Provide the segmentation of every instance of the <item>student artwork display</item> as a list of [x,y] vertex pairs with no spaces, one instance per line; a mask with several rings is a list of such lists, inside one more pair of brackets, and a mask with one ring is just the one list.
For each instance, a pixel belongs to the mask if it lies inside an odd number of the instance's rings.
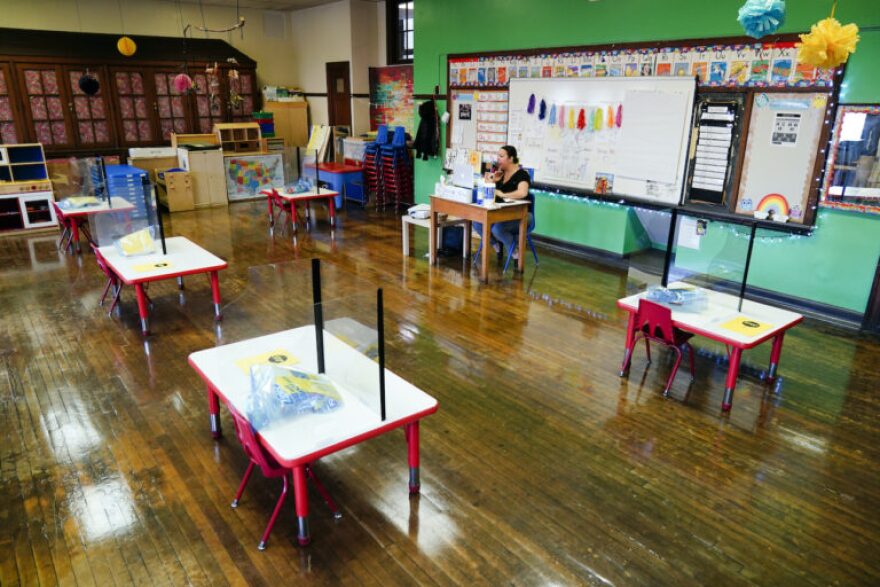
[[284,188],[284,168],[281,154],[268,154],[266,155],[242,156],[225,157],[227,193],[229,200],[250,198],[258,196],[260,191],[267,187]]
[[775,93],[757,95],[753,104],[736,208],[736,213],[752,215],[760,219],[804,223],[814,180],[817,148],[823,129],[828,101],[827,93]]
[[378,126],[384,124],[390,126],[404,126],[409,134],[414,135],[413,69],[413,65],[398,65],[393,66],[369,68],[370,96],[370,118],[371,130],[376,130]]
[[529,78],[625,77],[666,76],[697,76],[701,87],[831,87],[834,70],[821,69],[807,63],[798,63],[796,42],[729,44],[652,48],[632,48],[616,50],[547,53],[538,55],[519,55],[449,58],[449,87],[507,87],[511,79]]
[[732,178],[740,136],[745,101],[742,94],[712,93],[698,96],[693,134],[696,139],[695,147],[692,151],[687,196],[688,201],[720,205],[726,205],[731,191]]

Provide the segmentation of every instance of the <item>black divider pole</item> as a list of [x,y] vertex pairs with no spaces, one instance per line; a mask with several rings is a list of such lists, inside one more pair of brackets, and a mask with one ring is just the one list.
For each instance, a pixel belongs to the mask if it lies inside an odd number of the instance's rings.
[[320,184],[319,167],[319,163],[318,159],[319,155],[319,150],[316,150],[315,164],[316,178],[316,194],[320,194]]
[[300,146],[296,146],[296,152],[297,174],[297,179],[299,180],[302,176],[302,163],[300,159]]
[[750,236],[745,265],[743,278],[741,283],[740,298],[738,306],[738,311],[742,311],[742,306],[747,284],[747,280],[748,276],[753,249],[753,246],[756,234],[757,227],[757,223],[752,223],[751,226]]
[[[153,195],[153,202],[155,205],[155,209],[158,223],[163,255],[167,255],[166,239],[165,238],[164,227],[156,191],[148,180],[146,184]],[[146,205],[150,207],[149,198],[146,198]]]
[[667,287],[671,262],[677,221],[677,209],[673,208],[671,212],[670,226],[668,234],[667,246],[664,263],[663,273],[661,283],[661,287]]
[[380,402],[381,418],[382,422],[386,419],[385,378],[385,358],[384,335],[384,319],[383,296],[383,291],[380,287],[377,291],[377,318],[378,340],[379,379]]
[[315,257],[312,261],[312,273],[313,293],[314,315],[316,338],[316,344],[318,373],[325,373],[323,330],[323,317],[321,291],[320,260]]

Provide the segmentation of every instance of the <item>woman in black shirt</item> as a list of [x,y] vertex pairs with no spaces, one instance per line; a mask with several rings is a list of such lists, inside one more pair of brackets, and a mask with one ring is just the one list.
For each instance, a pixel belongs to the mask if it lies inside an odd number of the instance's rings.
[[[518,200],[525,200],[529,201],[528,210],[527,231],[531,232],[534,228],[534,197],[529,191],[531,180],[529,174],[520,165],[515,147],[508,145],[500,148],[497,161],[498,167],[496,173],[488,173],[485,179],[496,183],[496,197]],[[507,248],[515,247],[518,239],[519,229],[519,221],[513,220],[492,224],[491,233],[493,239],[499,241]],[[475,229],[482,235],[482,227],[480,223],[474,223]],[[496,251],[500,253],[497,244],[493,243]],[[518,257],[515,251],[514,258]]]

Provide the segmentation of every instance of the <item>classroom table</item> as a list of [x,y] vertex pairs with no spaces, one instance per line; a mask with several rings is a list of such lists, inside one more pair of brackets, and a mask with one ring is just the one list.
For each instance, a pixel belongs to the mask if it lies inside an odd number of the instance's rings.
[[480,274],[482,282],[488,282],[488,265],[490,244],[491,225],[499,222],[518,220],[520,224],[518,247],[520,254],[516,265],[521,273],[524,269],[524,265],[529,201],[516,201],[494,204],[490,206],[485,206],[452,200],[431,194],[430,199],[430,216],[429,247],[430,261],[432,265],[437,263],[437,244],[436,231],[438,224],[438,214],[443,213],[466,220],[465,227],[466,236],[471,234],[471,222],[478,222],[482,224],[482,240]]
[[309,203],[314,200],[326,200],[328,204],[331,229],[335,228],[336,213],[335,198],[339,193],[331,190],[317,190],[313,189],[306,192],[296,193],[288,193],[286,189],[269,188],[260,191],[267,199],[270,228],[274,227],[275,218],[274,207],[277,206],[283,210],[289,211],[293,232],[297,233],[297,218],[296,203],[303,202]]
[[[744,299],[739,310],[740,297],[699,287],[706,295],[706,299],[690,305],[667,305],[672,311],[672,324],[679,329],[723,343],[729,347],[729,364],[722,404],[722,411],[730,411],[739,370],[742,352],[773,339],[767,380],[772,382],[776,379],[785,332],[803,320],[803,315]],[[617,300],[617,306],[629,313],[624,358],[620,373],[622,377],[627,374],[632,356],[639,299],[644,298],[646,291]],[[689,288],[690,284],[675,281],[668,288]],[[758,326],[743,326],[743,320],[760,325]],[[748,332],[754,327],[755,333]]]
[[55,205],[56,216],[62,225],[69,225],[72,233],[68,247],[73,244],[75,252],[80,253],[80,231],[84,232],[89,242],[93,243],[90,233],[86,227],[90,216],[105,213],[123,212],[128,213],[135,209],[134,205],[120,197],[112,197],[109,206],[106,200],[101,200],[99,204],[79,207],[67,207],[62,205],[65,200],[62,200]]
[[[292,469],[293,475],[299,543],[305,545],[310,541],[308,522],[308,493],[306,485],[306,466],[322,457],[339,451],[398,428],[403,428],[408,445],[409,493],[419,493],[419,421],[438,410],[438,401],[385,368],[386,402],[386,419],[382,421],[378,411],[369,401],[374,394],[378,406],[378,385],[371,378],[379,379],[378,364],[324,329],[323,336],[326,373],[335,383],[343,401],[340,408],[325,414],[315,414],[274,424],[258,432],[257,437],[269,453],[282,465]],[[219,411],[221,401],[247,418],[250,387],[249,365],[264,361],[268,355],[282,353],[294,362],[293,366],[311,372],[317,372],[316,334],[314,326],[304,326],[196,352],[189,355],[189,363],[206,384],[212,437],[219,438],[221,434]]]
[[[329,184],[331,188],[341,194],[344,194],[346,199],[354,199],[362,204],[366,203],[366,192],[361,188],[361,198],[359,199],[350,197],[347,187],[351,185],[356,185],[363,186],[363,167],[356,165],[333,162],[318,163],[318,171],[317,178],[320,182]],[[315,169],[314,164],[305,164],[305,169]],[[337,206],[341,205],[341,198],[337,200]]]
[[[167,255],[161,252],[136,256],[124,256],[112,245],[97,248],[109,267],[124,284],[133,285],[136,293],[143,336],[149,335],[148,302],[143,286],[149,282],[176,279],[181,287],[183,276],[204,273],[209,274],[216,321],[222,318],[220,308],[219,271],[228,267],[226,262],[184,237],[172,237],[166,239]],[[157,248],[161,246],[157,241]]]

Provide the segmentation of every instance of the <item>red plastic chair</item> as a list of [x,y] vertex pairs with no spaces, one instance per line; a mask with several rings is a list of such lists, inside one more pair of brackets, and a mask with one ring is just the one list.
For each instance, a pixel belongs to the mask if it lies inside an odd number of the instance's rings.
[[[250,462],[231,505],[232,509],[237,507],[255,466],[259,466],[264,476],[268,478],[276,478],[281,477],[283,482],[283,489],[258,546],[259,551],[265,550],[268,538],[275,523],[288,493],[290,485],[291,469],[280,465],[271,454],[267,452],[256,438],[250,423],[232,407],[228,406],[233,419],[236,433]],[[312,470],[310,465],[306,465],[306,474],[314,483],[316,488],[334,515],[336,519],[341,518],[341,513],[337,505]]]
[[108,315],[112,314],[119,301],[122,288],[122,282],[108,265],[95,244],[90,242],[91,248],[95,256],[98,267],[105,275],[109,279],[103,290],[99,305],[103,306],[106,297],[111,287],[113,287],[114,294],[114,298],[109,310]]
[[65,218],[59,206],[53,200],[52,204],[59,227],[63,229],[61,233],[59,244],[59,247],[67,252],[72,244],[72,229],[70,225],[71,220]]
[[689,352],[689,359],[692,380],[695,376],[694,357],[694,351],[688,340],[694,335],[674,327],[672,323],[671,310],[667,307],[646,299],[640,299],[638,311],[636,318],[636,332],[633,342],[633,350],[640,337],[644,339],[648,361],[651,362],[650,345],[650,340],[671,348],[676,353],[676,359],[664,390],[663,395],[667,397],[682,360],[682,352],[681,347],[686,347]]

